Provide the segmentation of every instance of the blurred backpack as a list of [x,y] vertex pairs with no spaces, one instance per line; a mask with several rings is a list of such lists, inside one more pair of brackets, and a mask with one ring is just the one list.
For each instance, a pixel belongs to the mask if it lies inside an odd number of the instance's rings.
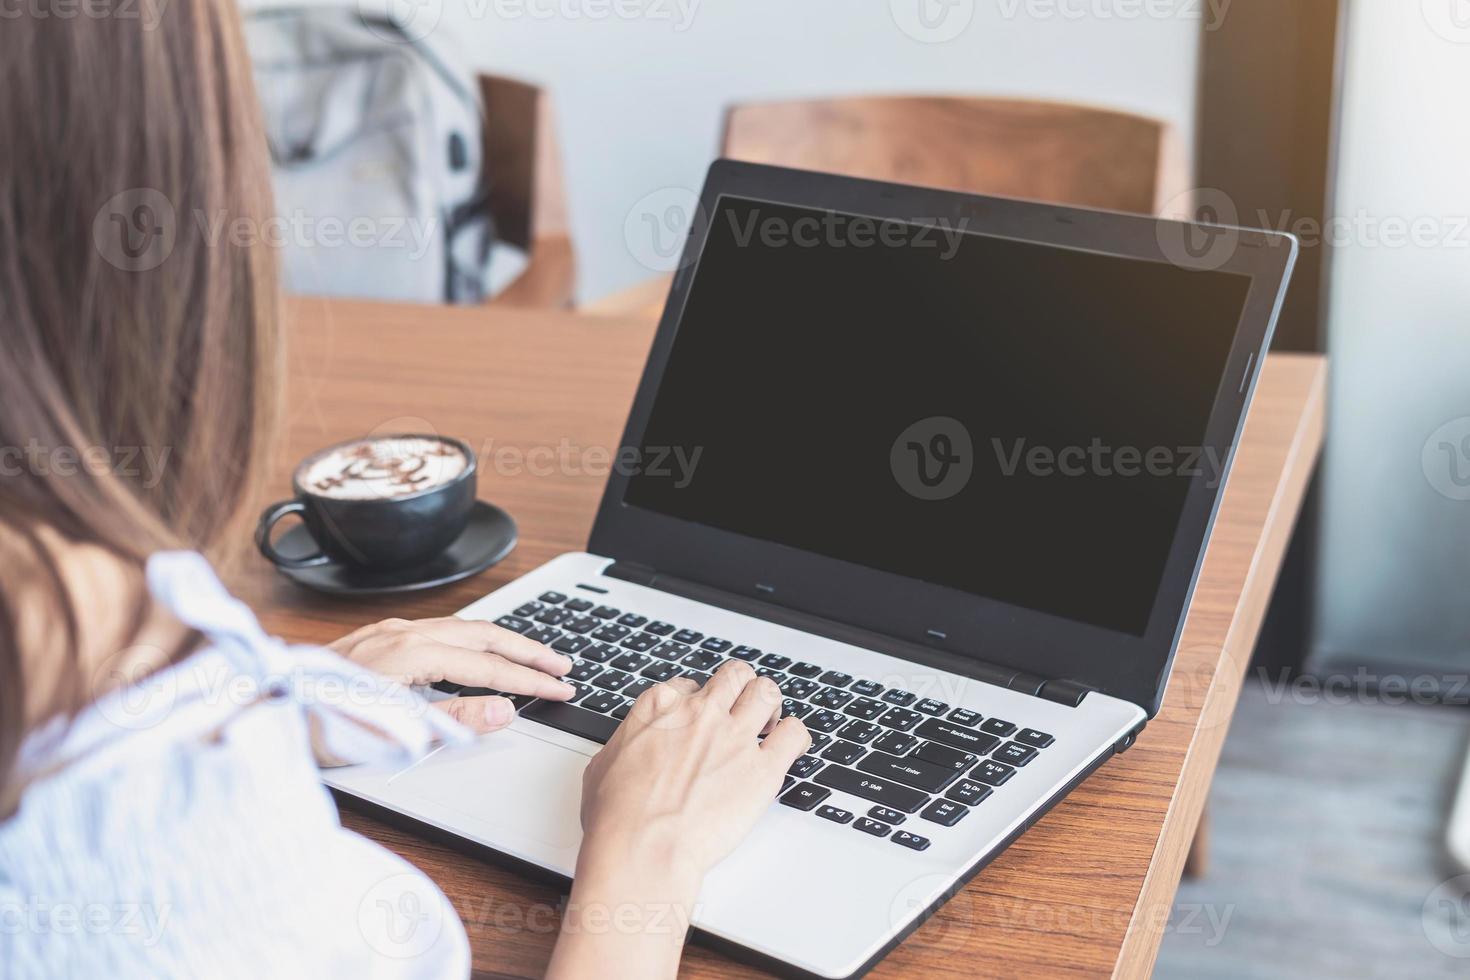
[[454,70],[443,56],[392,19],[366,16],[350,8],[265,8],[246,17],[247,36],[273,161],[277,222],[267,240],[280,247],[285,288],[295,293],[423,302],[475,303],[485,299],[493,229],[482,157],[482,114],[473,81]]

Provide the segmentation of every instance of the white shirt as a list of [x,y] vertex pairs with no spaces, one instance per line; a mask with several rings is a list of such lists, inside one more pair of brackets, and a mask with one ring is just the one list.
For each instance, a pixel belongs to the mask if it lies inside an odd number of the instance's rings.
[[22,748],[18,770],[29,782],[16,814],[0,825],[0,977],[221,977],[397,978],[468,976],[470,951],[457,913],[437,887],[407,862],[340,826],[333,800],[319,781],[306,723],[310,717],[329,752],[353,761],[418,758],[435,739],[463,741],[469,733],[410,691],[319,648],[291,647],[265,635],[249,610],[225,591],[204,559],[194,553],[164,553],[149,560],[146,577],[154,599],[207,638],[205,647],[178,664],[101,698],[73,720],[31,734]]

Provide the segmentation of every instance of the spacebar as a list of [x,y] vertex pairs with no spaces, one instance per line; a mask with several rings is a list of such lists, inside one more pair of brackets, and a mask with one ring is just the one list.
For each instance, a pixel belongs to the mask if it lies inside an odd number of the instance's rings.
[[521,716],[562,731],[584,737],[604,745],[616,730],[618,725],[617,719],[562,702],[538,700],[522,710]]

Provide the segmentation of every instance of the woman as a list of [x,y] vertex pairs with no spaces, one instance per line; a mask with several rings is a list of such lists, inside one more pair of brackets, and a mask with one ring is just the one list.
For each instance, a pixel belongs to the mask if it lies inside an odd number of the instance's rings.
[[[0,974],[4,976],[463,976],[469,971],[466,939],[444,897],[407,864],[339,826],[314,764],[414,752],[506,725],[511,706],[501,698],[453,700],[447,713],[429,710],[400,683],[448,680],[552,698],[567,697],[567,659],[489,624],[444,620],[369,625],[324,651],[288,647],[265,636],[247,610],[224,593],[198,550],[220,557],[249,538],[240,520],[267,448],[280,364],[273,255],[208,236],[212,215],[260,222],[272,214],[267,158],[236,13],[226,0],[173,0],[139,7],[30,7],[0,33],[0,424]],[[549,970],[551,976],[673,976],[691,903],[705,871],[731,851],[773,799],[787,766],[810,745],[801,722],[780,717],[776,686],[735,662],[701,690],[665,684],[649,691],[586,773],[582,813],[585,835],[568,912]],[[396,949],[373,930],[384,882],[411,882],[444,932],[424,948]],[[139,447],[168,462],[159,474],[122,463]],[[328,681],[370,697],[327,698]],[[618,912],[617,929],[591,927],[610,911]]]

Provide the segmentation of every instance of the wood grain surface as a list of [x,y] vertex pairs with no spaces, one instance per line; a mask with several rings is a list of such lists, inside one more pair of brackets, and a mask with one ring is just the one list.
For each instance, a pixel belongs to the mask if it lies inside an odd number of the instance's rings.
[[[1111,761],[1001,856],[875,969],[878,977],[1148,975],[1265,607],[1321,441],[1326,363],[1312,355],[1273,355],[1268,358],[1214,533],[1162,712],[1127,753]],[[520,545],[501,565],[469,581],[417,596],[364,600],[325,597],[300,590],[254,555],[230,576],[233,588],[257,609],[269,630],[295,641],[327,641],[376,618],[444,616],[563,552],[583,548],[653,332],[652,322],[554,312],[401,306],[315,299],[294,301],[290,308],[289,405],[267,501],[287,496],[293,462],[328,442],[375,432],[432,431],[466,438],[481,454],[480,496],[504,506],[520,523]],[[477,977],[540,977],[556,935],[558,891],[349,812],[343,822],[406,857],[438,881],[467,922]],[[691,945],[681,972],[690,977],[760,975],[727,958]]]

